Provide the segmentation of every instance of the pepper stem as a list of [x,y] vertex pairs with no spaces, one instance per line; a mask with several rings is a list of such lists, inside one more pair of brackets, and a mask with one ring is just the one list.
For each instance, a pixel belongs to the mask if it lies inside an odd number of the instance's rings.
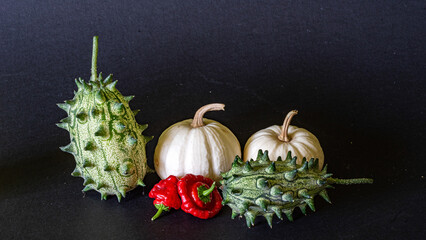
[[203,197],[204,196],[207,196],[211,194],[215,188],[215,184],[216,184],[214,181],[210,188],[202,192]]
[[203,119],[204,114],[209,111],[215,111],[224,110],[225,105],[221,103],[213,103],[204,106],[197,110],[197,111],[195,114],[192,122],[191,125],[194,128],[196,128],[204,126]]
[[169,209],[168,207],[163,204],[157,204],[155,205],[158,210],[157,213],[150,219],[153,221],[158,218],[161,214],[163,210],[168,211]]
[[96,81],[97,79],[97,64],[98,46],[98,36],[94,36],[93,39],[92,59],[91,74],[91,79],[92,81]]
[[298,114],[298,110],[292,110],[287,114],[285,118],[282,126],[280,136],[279,134],[278,139],[284,142],[288,142],[291,140],[288,135],[288,130],[291,120],[294,115]]
[[341,179],[331,178],[327,178],[327,182],[333,184],[349,185],[354,184],[371,184],[373,183],[373,179],[368,178],[364,178],[348,179]]

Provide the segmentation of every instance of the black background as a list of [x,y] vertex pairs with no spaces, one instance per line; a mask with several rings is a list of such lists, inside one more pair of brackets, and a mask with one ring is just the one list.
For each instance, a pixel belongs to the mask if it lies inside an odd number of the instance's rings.
[[[0,239],[7,239],[132,239],[308,239],[425,239],[425,145],[426,5],[424,1],[114,1],[27,1],[0,1]],[[119,204],[114,196],[103,202],[97,192],[82,193],[82,179],[69,176],[74,167],[73,157],[57,149],[69,142],[68,133],[54,125],[66,115],[55,104],[73,98],[74,77],[90,78],[92,35],[99,35],[98,70],[105,74],[112,73],[119,81],[117,87],[125,95],[136,95],[130,106],[142,109],[136,120],[140,123],[150,123],[145,133],[156,137],[147,146],[148,163],[152,168],[154,149],[160,134],[169,125],[192,116],[200,106],[213,102],[226,103],[226,111],[208,113],[207,117],[217,120],[231,128],[243,147],[250,134],[274,124],[281,124],[286,113],[294,108],[300,111],[291,124],[310,130],[318,137],[324,150],[330,172],[341,178],[372,177],[376,182],[372,185],[339,186],[329,192],[333,205],[328,204],[320,198],[316,200],[317,211],[304,216],[297,209],[294,222],[275,220],[271,230],[263,218],[257,218],[255,227],[248,229],[243,219],[230,220],[231,211],[227,206],[213,219],[201,220],[179,211],[173,211],[154,222],[149,220],[156,210],[147,194],[159,179],[154,173],[146,177],[147,188],[136,188]]]

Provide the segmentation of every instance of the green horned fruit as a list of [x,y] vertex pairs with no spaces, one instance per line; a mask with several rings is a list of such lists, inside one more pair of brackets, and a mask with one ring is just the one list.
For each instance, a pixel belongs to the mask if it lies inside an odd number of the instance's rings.
[[293,221],[292,213],[297,206],[303,213],[305,215],[307,206],[315,212],[314,197],[318,195],[325,199],[327,202],[331,203],[326,190],[328,188],[333,188],[331,184],[356,184],[373,183],[372,179],[363,178],[353,179],[341,179],[331,178],[332,174],[327,173],[327,165],[321,171],[317,169],[318,159],[312,159],[308,161],[304,158],[301,165],[296,165],[296,157],[292,157],[290,151],[284,161],[280,157],[275,161],[271,161],[268,156],[268,151],[263,152],[259,150],[256,162],[252,160],[244,162],[237,155],[229,172],[222,173],[223,180],[221,182],[222,186],[223,200],[222,205],[228,205],[232,210],[232,219],[239,215],[240,217],[244,216],[248,227],[253,226],[256,216],[263,215],[272,229],[272,218],[275,215],[282,220],[284,214],[291,221]]
[[72,100],[68,100],[63,103],[57,104],[60,108],[67,112],[68,116],[60,121],[57,126],[70,132],[71,143],[59,149],[73,155],[77,165],[71,175],[77,177],[83,177],[84,192],[91,190],[99,191],[102,200],[106,200],[107,195],[116,195],[119,201],[131,190],[139,185],[144,186],[143,179],[148,169],[145,150],[145,144],[153,138],[144,136],[141,133],[147,128],[147,124],[139,125],[134,118],[138,111],[132,111],[129,106],[129,101],[135,96],[124,96],[115,88],[117,81],[113,81],[111,74],[103,80],[101,74],[97,74],[98,36],[93,37],[92,69],[91,80],[87,83],[80,78],[75,80],[78,90]]

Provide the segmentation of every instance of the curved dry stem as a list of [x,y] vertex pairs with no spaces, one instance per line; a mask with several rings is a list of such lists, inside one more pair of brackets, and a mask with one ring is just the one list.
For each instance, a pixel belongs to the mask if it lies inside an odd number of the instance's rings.
[[278,139],[285,142],[289,142],[291,140],[288,135],[288,130],[292,117],[298,114],[298,110],[293,110],[289,112],[285,118],[282,126],[280,136],[279,134]]
[[203,119],[204,114],[207,112],[211,111],[215,111],[224,110],[225,105],[221,103],[213,103],[204,106],[197,110],[197,111],[194,116],[193,120],[191,124],[192,127],[195,128],[204,126]]

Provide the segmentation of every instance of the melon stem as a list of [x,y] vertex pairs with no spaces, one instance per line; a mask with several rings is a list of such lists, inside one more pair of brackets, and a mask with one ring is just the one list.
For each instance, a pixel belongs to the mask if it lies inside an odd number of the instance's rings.
[[373,183],[373,179],[368,178],[364,178],[346,179],[328,178],[327,177],[327,182],[331,184],[352,185],[350,184],[371,184]]
[[91,72],[91,79],[92,81],[96,81],[97,79],[97,64],[98,46],[98,36],[94,36],[93,39],[92,59]]
[[288,129],[290,125],[291,120],[293,117],[294,116],[298,114],[298,111],[296,110],[291,110],[286,116],[284,120],[283,124],[281,128],[281,132],[279,136],[278,137],[279,140],[284,142],[288,142],[291,140],[289,136],[288,135]]
[[224,111],[224,109],[225,105],[221,103],[213,103],[204,106],[197,110],[197,111],[195,114],[192,122],[191,125],[194,128],[196,128],[204,126],[203,117],[206,112],[213,111],[217,111],[221,110]]

